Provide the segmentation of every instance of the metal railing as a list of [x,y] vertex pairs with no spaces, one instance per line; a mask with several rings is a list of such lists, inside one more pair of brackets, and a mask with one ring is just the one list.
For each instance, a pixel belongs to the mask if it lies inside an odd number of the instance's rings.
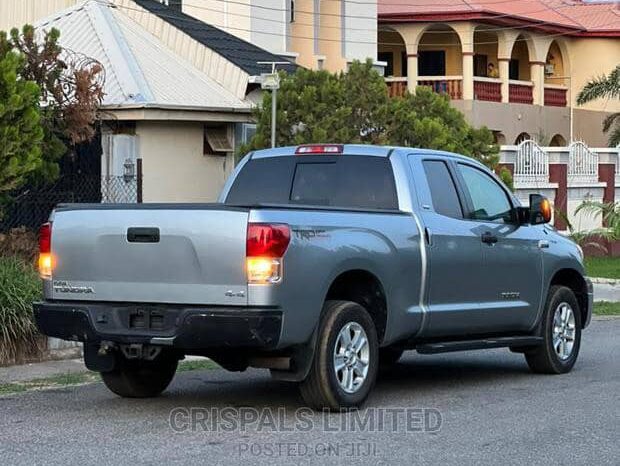
[[549,158],[547,153],[533,140],[525,140],[518,145],[517,150],[514,177],[515,183],[533,184],[534,183],[549,183]]
[[406,93],[407,89],[407,77],[386,77],[385,81],[388,88],[388,95],[391,97],[401,97]]
[[588,146],[583,141],[574,141],[569,146],[568,182],[578,182],[582,183],[593,182],[598,182],[598,164],[599,158],[598,154],[590,150]]
[[462,76],[418,76],[418,86],[428,87],[434,92],[440,94],[447,94],[451,100],[458,100],[462,99]]

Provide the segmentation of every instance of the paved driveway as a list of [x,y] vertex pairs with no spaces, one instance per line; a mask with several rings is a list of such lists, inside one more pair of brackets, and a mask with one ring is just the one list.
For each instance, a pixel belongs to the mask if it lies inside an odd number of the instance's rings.
[[[180,373],[165,396],[154,400],[127,400],[114,397],[100,383],[72,388],[0,397],[0,457],[3,464],[142,464],[163,463],[222,464],[409,464],[617,464],[620,457],[620,363],[618,359],[620,320],[595,321],[585,334],[580,360],[571,375],[545,376],[530,374],[522,357],[503,349],[426,357],[410,352],[396,368],[382,375],[366,409],[356,415],[382,414],[386,423],[354,430],[344,425],[350,414],[313,415],[297,411],[301,403],[292,385],[271,381],[265,372],[254,370],[239,375],[219,370]],[[176,430],[187,430],[191,406],[198,428],[177,433],[169,425],[171,411]],[[210,424],[204,420],[224,412],[216,409],[228,407],[229,420]],[[248,429],[243,433],[237,415],[245,416]],[[263,420],[266,412],[274,414],[272,420]],[[262,425],[252,421],[258,412]],[[295,427],[298,431],[277,432]],[[214,432],[214,427],[229,431]]]

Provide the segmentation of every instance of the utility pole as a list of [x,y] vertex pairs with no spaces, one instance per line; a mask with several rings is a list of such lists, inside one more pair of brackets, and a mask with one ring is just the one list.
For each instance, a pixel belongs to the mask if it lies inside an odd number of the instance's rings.
[[279,76],[276,71],[277,65],[289,65],[291,62],[263,62],[261,61],[256,64],[263,65],[271,65],[271,74],[261,74],[261,88],[264,90],[270,90],[272,94],[271,137],[271,147],[276,148],[277,99],[277,92],[279,88]]

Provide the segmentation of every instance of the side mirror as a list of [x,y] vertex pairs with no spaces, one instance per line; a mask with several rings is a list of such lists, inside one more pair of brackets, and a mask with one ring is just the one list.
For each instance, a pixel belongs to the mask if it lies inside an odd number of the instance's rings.
[[551,220],[552,212],[551,205],[549,201],[546,197],[539,194],[530,194],[529,199],[529,222],[531,225],[535,225],[547,223]]

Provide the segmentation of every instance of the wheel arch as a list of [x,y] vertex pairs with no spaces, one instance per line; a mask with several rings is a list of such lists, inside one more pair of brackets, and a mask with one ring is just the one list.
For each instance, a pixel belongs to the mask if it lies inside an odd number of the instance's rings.
[[556,271],[552,277],[548,288],[549,290],[552,286],[559,285],[565,286],[573,291],[579,304],[580,310],[582,328],[586,325],[588,312],[588,292],[586,280],[580,272],[572,268],[563,268]]
[[325,301],[330,300],[342,300],[355,302],[363,306],[369,313],[374,322],[380,344],[383,340],[387,324],[388,311],[387,296],[383,284],[376,274],[364,268],[353,268],[340,272],[331,282],[325,296]]

